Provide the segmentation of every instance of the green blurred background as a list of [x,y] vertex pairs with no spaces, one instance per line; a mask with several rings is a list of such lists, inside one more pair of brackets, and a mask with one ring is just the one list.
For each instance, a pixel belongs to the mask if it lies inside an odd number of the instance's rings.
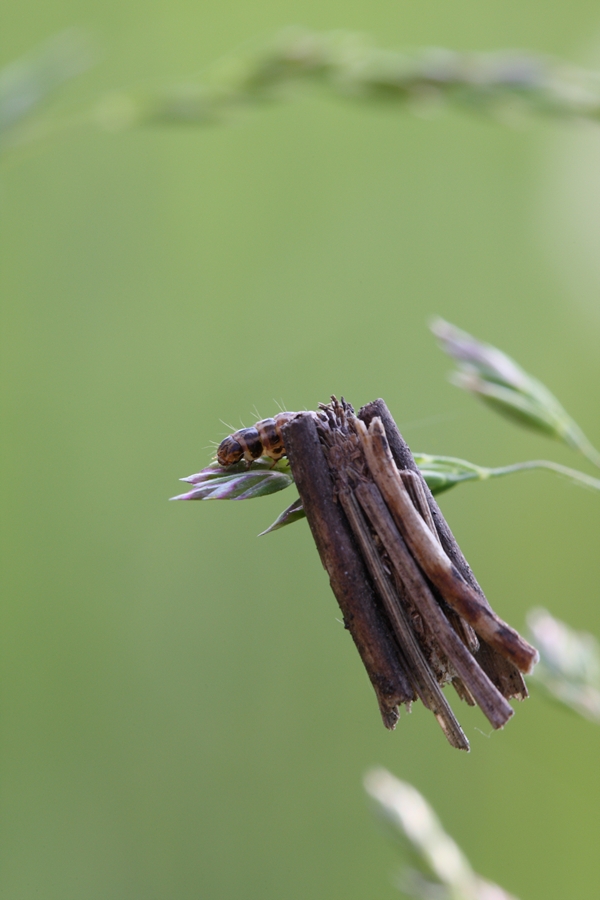
[[[598,866],[598,729],[534,695],[502,733],[492,733],[478,710],[458,710],[473,748],[469,756],[450,750],[432,717],[419,707],[386,734],[369,685],[339,615],[305,523],[258,540],[257,536],[293,498],[292,492],[245,504],[168,504],[181,476],[200,470],[227,429],[278,409],[313,408],[335,391],[358,405],[383,395],[414,450],[458,455],[488,466],[542,456],[577,465],[569,451],[507,425],[444,382],[447,365],[425,325],[434,313],[501,347],[548,384],[597,444],[600,308],[593,276],[600,230],[585,178],[600,180],[600,142],[589,126],[537,124],[518,130],[452,112],[432,120],[309,98],[247,115],[232,127],[143,129],[114,134],[83,126],[9,155],[0,175],[3,399],[4,583],[0,637],[1,745],[0,894],[8,900],[157,900],[393,897],[394,851],[374,826],[360,784],[365,768],[379,762],[423,791],[480,872],[526,900],[595,896]],[[590,0],[410,2],[244,2],[24,0],[3,8],[0,63],[8,62],[68,25],[88,27],[104,50],[97,67],[62,90],[54,105],[59,116],[123,85],[177,81],[251,39],[259,42],[287,24],[367,31],[385,46],[437,45],[465,49],[525,47],[589,63],[600,12]],[[541,473],[457,490],[442,500],[446,515],[496,610],[519,628],[529,607],[542,604],[573,626],[600,634],[597,497]]]

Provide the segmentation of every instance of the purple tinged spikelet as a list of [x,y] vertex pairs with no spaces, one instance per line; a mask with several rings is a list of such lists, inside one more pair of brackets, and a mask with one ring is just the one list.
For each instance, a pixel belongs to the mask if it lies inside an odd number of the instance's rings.
[[192,490],[169,499],[175,500],[206,500],[211,499],[240,500],[262,496],[282,490],[290,485],[293,481],[291,473],[273,467],[273,460],[259,460],[249,467],[243,463],[225,468],[214,462],[200,472],[179,480],[196,486]]

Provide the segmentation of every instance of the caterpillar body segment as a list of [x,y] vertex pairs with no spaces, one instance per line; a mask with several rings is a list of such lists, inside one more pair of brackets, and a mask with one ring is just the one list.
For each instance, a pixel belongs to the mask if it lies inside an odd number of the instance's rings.
[[289,421],[297,415],[297,412],[279,412],[272,418],[260,420],[252,427],[239,429],[224,439],[219,446],[217,452],[217,460],[221,466],[227,467],[245,459],[248,464],[262,456],[268,456],[275,462],[286,454],[281,429]]

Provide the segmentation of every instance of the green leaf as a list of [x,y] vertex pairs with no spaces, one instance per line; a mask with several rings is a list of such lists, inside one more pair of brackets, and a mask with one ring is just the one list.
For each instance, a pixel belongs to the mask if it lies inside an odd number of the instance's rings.
[[482,467],[458,458],[415,453],[414,458],[430,489],[435,496],[465,481],[481,481],[504,476],[518,472],[539,469],[548,470],[567,478],[580,485],[600,491],[600,480],[579,471],[548,460],[531,460],[495,468]]
[[302,519],[307,517],[302,505],[302,500],[299,498],[281,513],[269,528],[259,534],[260,537]]
[[436,495],[448,490],[461,482],[471,480],[484,480],[490,477],[490,470],[457,458],[416,453],[413,457],[432,493]]

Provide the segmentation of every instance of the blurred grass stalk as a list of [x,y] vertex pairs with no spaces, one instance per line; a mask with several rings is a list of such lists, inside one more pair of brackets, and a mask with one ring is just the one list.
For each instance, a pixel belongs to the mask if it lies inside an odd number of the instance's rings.
[[468,860],[456,843],[444,830],[434,811],[424,798],[413,786],[396,778],[387,770],[379,768],[366,773],[365,789],[376,805],[377,811],[391,827],[404,858],[398,884],[399,889],[407,895],[425,900],[516,900],[513,896],[500,887],[482,878],[474,872]]
[[446,105],[514,121],[531,114],[559,118],[582,118],[597,121],[600,117],[600,73],[585,70],[549,57],[523,52],[461,53],[445,49],[427,48],[405,53],[377,48],[364,36],[344,31],[318,32],[288,27],[267,46],[252,53],[224,59],[210,68],[203,83],[193,82],[154,90],[124,91],[106,98],[97,109],[97,120],[109,129],[144,124],[186,124],[205,125],[226,121],[233,112],[262,103],[283,100],[294,95],[294,87],[304,83],[319,86],[328,94],[364,103],[411,107],[425,111]]
[[33,118],[59,87],[88,69],[93,63],[93,55],[90,38],[83,30],[71,28],[49,39],[27,55],[10,63],[0,70],[0,151],[29,138]]
[[[411,785],[398,779],[385,769],[377,767],[366,774],[365,789],[376,805],[377,812],[391,826],[393,835],[404,859],[396,885],[403,894],[423,900],[517,900],[500,886],[484,879],[476,873],[456,842],[446,833],[434,811],[421,794]],[[540,651],[541,660],[531,677],[559,702],[592,721],[600,724],[600,645],[591,634],[574,631],[542,609],[533,609],[527,617],[532,638]]]

